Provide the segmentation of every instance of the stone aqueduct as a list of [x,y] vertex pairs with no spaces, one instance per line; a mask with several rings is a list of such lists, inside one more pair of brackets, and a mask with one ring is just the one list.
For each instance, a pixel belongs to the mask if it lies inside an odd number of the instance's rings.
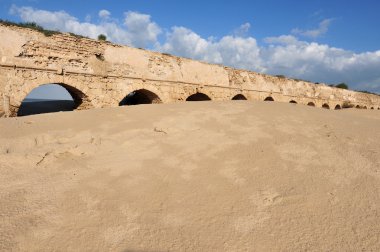
[[55,83],[64,87],[72,96],[77,105],[77,109],[82,109],[119,106],[128,93],[135,92],[142,103],[169,103],[190,100],[209,100],[221,101],[235,99],[260,100],[272,100],[282,102],[289,102],[333,109],[342,107],[348,103],[353,106],[371,109],[380,109],[380,96],[333,88],[323,84],[318,84],[267,75],[210,64],[160,53],[81,38],[67,34],[58,34],[48,37],[41,33],[33,30],[11,26],[0,25],[0,109],[0,116],[15,116],[24,98],[35,88],[44,84]]

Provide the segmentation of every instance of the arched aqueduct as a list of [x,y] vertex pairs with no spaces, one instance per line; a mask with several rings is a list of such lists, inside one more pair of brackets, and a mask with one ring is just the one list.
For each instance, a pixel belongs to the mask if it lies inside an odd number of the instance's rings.
[[[380,109],[380,96],[333,88],[323,84],[318,84],[267,75],[210,64],[160,53],[77,37],[66,34],[58,34],[48,37],[39,32],[33,30],[0,24],[0,60],[0,116],[15,116],[24,98],[35,88],[44,84],[54,83],[63,86],[72,96],[78,109],[109,107],[139,103],[168,103],[185,101],[210,100],[216,101],[233,100],[262,100],[295,103],[330,109],[337,109],[342,108],[349,104],[354,107]],[[131,93],[135,93],[133,101],[126,96]]]

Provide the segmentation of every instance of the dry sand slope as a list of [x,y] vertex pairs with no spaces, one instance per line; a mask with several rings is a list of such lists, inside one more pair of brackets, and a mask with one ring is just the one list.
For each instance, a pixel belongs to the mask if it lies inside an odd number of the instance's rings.
[[345,110],[331,111],[291,104],[256,102],[199,102],[164,105],[148,105],[52,114],[0,120],[0,251],[29,251],[273,251],[380,251],[380,111]]

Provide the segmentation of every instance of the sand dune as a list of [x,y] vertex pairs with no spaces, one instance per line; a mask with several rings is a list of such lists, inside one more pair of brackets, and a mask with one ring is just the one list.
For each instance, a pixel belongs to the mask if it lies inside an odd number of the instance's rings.
[[0,120],[0,251],[252,251],[380,251],[380,111],[349,110],[331,111],[299,105],[280,103],[236,101],[232,102],[203,102],[157,105],[146,105],[38,115]]

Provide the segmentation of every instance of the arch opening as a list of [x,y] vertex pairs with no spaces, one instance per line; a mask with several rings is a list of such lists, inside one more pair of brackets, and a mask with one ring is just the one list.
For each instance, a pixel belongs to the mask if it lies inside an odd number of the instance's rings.
[[309,106],[315,107],[315,104],[312,102],[310,102],[306,105]]
[[119,106],[126,106],[144,104],[155,104],[162,103],[162,102],[158,95],[148,90],[144,89],[141,89],[133,91],[126,96],[119,102]]
[[325,102],[322,106],[322,108],[326,109],[330,109],[330,106],[326,103]]
[[374,107],[371,107],[371,110],[374,110]]
[[360,105],[356,105],[355,107],[356,109],[360,109],[361,108]]
[[83,92],[69,85],[61,83],[53,83],[49,84],[43,84],[35,88],[25,97],[20,106],[17,112],[17,116],[24,116],[37,114],[50,113],[65,111],[72,111],[78,108],[83,103],[86,98]]
[[265,98],[264,101],[274,101],[273,97],[269,96]]
[[232,99],[233,100],[247,100],[247,99],[244,95],[240,94],[235,95]]
[[367,109],[367,106],[364,106],[363,109]]
[[210,101],[211,99],[210,97],[203,93],[200,93],[198,92],[194,94],[189,96],[186,100],[187,101]]
[[340,110],[341,108],[342,107],[338,104],[337,104],[334,109],[336,110]]
[[290,100],[292,101],[290,101],[288,102],[292,104],[296,104],[298,103],[294,100]]

